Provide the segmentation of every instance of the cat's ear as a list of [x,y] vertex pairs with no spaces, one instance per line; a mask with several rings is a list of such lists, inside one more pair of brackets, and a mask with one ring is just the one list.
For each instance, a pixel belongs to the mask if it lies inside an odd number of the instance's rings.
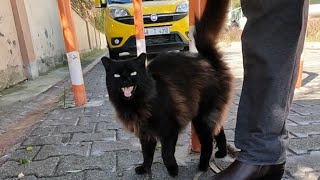
[[109,58],[104,56],[104,57],[101,58],[101,60],[106,70],[110,67],[110,65],[112,62],[113,61]]
[[145,63],[147,58],[147,54],[146,53],[142,53],[136,58],[136,62],[137,62],[141,65],[145,66]]

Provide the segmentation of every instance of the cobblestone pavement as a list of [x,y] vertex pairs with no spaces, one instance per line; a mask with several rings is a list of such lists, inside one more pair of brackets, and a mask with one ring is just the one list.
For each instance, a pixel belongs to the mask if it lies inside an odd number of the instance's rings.
[[[90,179],[94,180],[105,179],[117,179],[121,180],[134,179],[170,179],[161,159],[159,147],[157,149],[151,174],[143,176],[136,175],[133,168],[142,161],[139,140],[122,129],[120,124],[115,120],[114,111],[108,99],[105,86],[104,71],[100,62],[85,78],[87,93],[89,100],[88,104],[83,107],[73,107],[72,102],[72,93],[67,94],[66,100],[68,108],[64,109],[60,106],[43,116],[42,120],[16,150],[7,155],[7,159],[0,167],[0,179],[16,179],[21,172],[26,180],[41,179],[59,180]],[[307,49],[305,55],[303,87],[296,91],[295,99],[287,123],[291,139],[288,149],[287,171],[283,179],[317,179],[320,175],[320,90],[320,78],[318,74],[320,70],[320,49]],[[237,79],[236,84],[236,92],[225,128],[228,140],[233,145],[235,122],[242,80],[242,59],[239,43],[225,49],[226,58],[232,69]],[[178,141],[176,155],[180,170],[179,175],[176,179],[193,179],[197,173],[197,164],[200,154],[190,153],[190,126],[181,135]],[[221,160],[216,160],[220,167],[227,167],[233,159],[228,156]],[[207,179],[213,172],[209,171],[201,175],[199,179]]]
[[[62,96],[65,88],[69,88],[71,84],[68,66],[62,66],[48,73],[33,80],[27,80],[0,92],[0,162],[2,161],[1,157],[13,147],[14,145],[23,140],[26,133],[34,124],[40,120],[41,116],[55,106],[56,104]],[[105,49],[101,49],[82,54],[83,56],[81,63],[83,70],[84,75],[95,66],[99,62],[99,58],[96,57],[107,53]]]

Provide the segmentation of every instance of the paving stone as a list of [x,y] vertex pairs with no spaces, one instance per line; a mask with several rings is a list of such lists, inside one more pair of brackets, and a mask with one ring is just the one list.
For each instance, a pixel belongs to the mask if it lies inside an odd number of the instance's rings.
[[46,159],[46,158],[54,156],[60,156],[65,155],[63,156],[69,155],[88,156],[90,151],[91,145],[91,143],[87,142],[82,142],[84,143],[76,144],[58,145],[44,145],[38,154],[35,159],[38,160]]
[[228,111],[227,118],[236,118],[237,116],[237,110],[238,106],[232,105],[231,105]]
[[59,158],[57,157],[52,157],[54,158],[49,158],[45,160],[41,161],[33,161],[29,163],[22,165],[21,166],[18,162],[12,161],[8,161],[3,164],[0,168],[0,179],[3,178],[16,177],[22,172],[23,172],[25,176],[32,175],[37,175],[35,176],[40,177],[53,176],[54,174],[55,168],[59,162]]
[[306,107],[297,103],[294,102],[292,103],[290,108],[292,109],[297,108]]
[[115,113],[114,109],[115,110],[114,106],[110,103],[109,96],[106,91],[106,96],[104,97],[105,101],[104,100],[104,105],[99,107],[100,111],[101,114],[105,114],[104,113],[108,114],[112,113],[115,114],[114,111]]
[[26,146],[35,145],[33,146],[44,145],[61,144],[69,142],[70,136],[69,134],[62,134],[64,135],[60,135],[44,136],[31,136],[26,139],[23,144],[24,145]]
[[85,179],[90,180],[107,180],[105,179],[112,180],[116,180],[117,178],[117,176],[116,172],[104,171],[94,170],[90,170],[92,171],[87,171],[86,174]]
[[[20,179],[24,180],[35,180],[39,179],[35,176],[24,176],[24,177]],[[4,180],[19,180],[19,178],[17,177],[13,178],[8,178]]]
[[201,175],[198,179],[201,180],[205,180],[212,179],[212,177],[215,173],[211,170],[207,170],[209,171],[205,172],[202,174]]
[[59,108],[55,109],[54,110],[49,112],[49,115],[56,115],[60,117],[62,115],[63,115],[72,110],[71,108],[67,109]]
[[118,161],[118,165],[117,172],[128,171],[134,171],[134,168],[138,165],[143,163],[143,159],[142,152],[138,152],[120,151],[122,152],[117,152]]
[[38,147],[34,146],[31,151],[27,151],[26,148],[20,149],[15,150],[15,151],[10,154],[10,160],[14,160],[17,161],[21,159],[33,160],[33,159],[39,151],[41,147],[39,145]]
[[233,104],[231,105],[239,105],[240,99],[239,95],[237,93],[236,96],[233,98],[232,102]]
[[[191,138],[190,128],[192,127],[188,126],[185,131],[181,132],[179,135],[177,143],[177,146],[189,146],[191,142],[190,136]],[[138,137],[135,137],[131,132],[128,136],[129,137],[136,138]],[[120,138],[120,136],[117,137]],[[120,132],[122,131],[117,131]],[[127,131],[126,133],[128,133]]]
[[74,173],[74,171],[71,175],[71,173],[69,174],[65,174],[67,175],[56,177],[52,177],[40,178],[37,180],[81,180],[85,179],[84,176],[84,172]]
[[308,125],[312,123],[320,123],[320,115],[310,115],[306,116],[296,115],[289,115],[288,118],[289,119],[292,121],[293,121],[298,124],[304,125]]
[[217,164],[216,165],[223,169],[227,168],[235,159],[233,158],[229,155],[225,156],[227,157],[221,158],[214,158],[214,154],[213,153],[212,160],[213,161]]
[[113,108],[112,110],[103,110],[105,111],[101,110],[99,116],[102,118],[106,118],[110,119],[115,120],[117,119],[116,112]]
[[91,123],[109,122],[115,121],[112,117],[106,116],[108,117],[81,117],[79,121],[79,125],[85,125]]
[[32,132],[31,136],[32,135],[37,136],[47,136],[52,134],[56,127],[54,126],[41,126],[37,128]]
[[[200,158],[200,153],[193,153],[191,150],[190,141],[189,143],[183,146],[176,146],[175,157],[178,165],[181,166],[185,166],[190,163],[198,163]],[[160,147],[156,149],[155,157],[154,158],[154,162],[158,162],[163,163],[163,160],[161,154],[161,147]],[[140,153],[142,152],[140,151],[139,151]]]
[[117,130],[121,128],[119,123],[118,125],[116,122],[102,122],[98,123],[97,127],[96,132],[104,132],[110,130]]
[[123,129],[121,129],[117,131],[117,136],[118,140],[128,140],[133,138],[138,139],[134,134],[127,131]]
[[226,121],[224,127],[225,130],[234,130],[234,129],[236,125],[236,116],[229,116]]
[[84,116],[93,117],[98,117],[100,113],[100,110],[98,108],[94,107],[86,107],[84,111]]
[[306,173],[301,172],[297,172],[295,176],[293,177],[295,178],[288,178],[288,180],[290,179],[291,180],[291,179],[304,180],[319,180],[320,178],[320,172],[304,172]]
[[91,153],[92,155],[97,156],[103,154],[104,154],[104,152],[116,151],[123,150],[137,151],[141,150],[141,146],[138,140],[132,141],[134,140],[129,140],[131,141],[115,141],[97,142],[93,142]]
[[286,156],[294,156],[295,154],[288,150],[286,152]]
[[309,108],[301,107],[297,108],[299,107],[292,109],[290,110],[293,111],[301,115],[305,116],[316,115],[320,115],[319,107],[307,107]]
[[179,180],[192,179],[196,175],[198,171],[197,164],[193,163],[194,164],[189,164],[185,166],[179,166],[179,173],[177,177],[175,178],[170,177],[163,163],[154,163],[152,167],[152,179],[159,180],[165,179],[166,180],[171,180],[175,179]]
[[63,117],[63,113],[54,113],[52,112],[57,112],[59,111],[55,110],[51,112],[48,112],[50,113],[46,116],[46,120],[61,120]]
[[52,126],[63,125],[67,125],[76,126],[78,122],[79,118],[78,117],[74,117],[74,116],[69,119],[55,120],[49,120],[43,121],[42,126]]
[[[98,115],[102,118],[109,118],[113,120],[116,120],[117,119],[116,114],[116,112],[113,106],[109,105],[111,106],[107,107],[107,109],[100,109],[100,114]],[[108,104],[110,104],[109,101]]]
[[80,126],[75,126],[63,125],[57,126],[54,132],[54,134],[58,134],[71,133],[93,133],[95,125],[96,124],[89,124]]
[[289,172],[285,170],[285,173],[283,175],[282,180],[292,180],[293,178],[290,174],[289,176]]
[[110,130],[102,133],[75,133],[72,138],[71,141],[72,142],[77,142],[100,141],[115,141],[116,139],[116,132],[114,130]]
[[114,180],[130,180],[128,179],[133,180],[149,180],[154,179],[156,178],[152,178],[152,173],[150,174],[139,175],[134,172],[136,171],[131,170],[130,171],[118,172],[118,173],[109,179]]
[[299,137],[308,137],[310,135],[320,135],[320,124],[311,124],[313,125],[300,126],[302,125],[293,127],[292,126],[288,126],[287,128],[290,132]]
[[225,130],[225,133],[227,141],[232,141],[233,142],[234,141],[235,133],[233,130]]
[[307,155],[296,156],[292,156],[287,158],[286,168],[289,173],[293,176],[298,179],[312,179],[314,176],[313,180],[319,178],[320,166],[319,168],[320,156],[320,151],[311,152],[311,153]]
[[100,113],[101,107],[106,106],[107,103],[109,103],[106,98],[105,98],[108,93],[107,90],[103,90],[103,92],[96,93],[92,93],[90,99],[89,103],[88,104],[92,107],[97,107],[94,109],[99,109],[99,113]]
[[20,179],[19,179],[17,178],[9,178],[5,180],[19,180],[23,179],[21,180],[82,180],[86,179],[84,177],[84,173],[74,173],[72,174],[63,176],[55,177],[38,178],[35,176],[26,176]]
[[286,122],[286,126],[292,126],[293,127],[301,125],[296,123],[297,122],[292,121],[289,119],[287,119]]
[[57,169],[57,175],[63,175],[67,173],[68,171],[85,170],[96,170],[111,171],[115,171],[116,165],[116,155],[113,151],[109,153],[105,153],[104,155],[100,156],[91,156],[87,157],[77,156],[68,156],[62,157],[61,161]]
[[[83,116],[83,107],[82,109],[81,107],[76,109],[72,108],[71,109],[70,111],[66,111],[62,119],[62,120],[66,121],[67,120],[74,119],[78,119]],[[72,99],[72,103],[74,102]]]
[[303,107],[308,107],[306,108],[311,107],[318,106],[320,105],[320,101],[318,100],[295,100],[293,103]]
[[238,152],[241,150],[239,149],[237,149],[234,142],[231,141],[227,143]]
[[313,137],[304,138],[300,138],[290,139],[289,142],[289,149],[293,151],[294,153],[299,154],[304,154],[308,152],[309,151],[313,151],[320,150],[320,142],[319,140],[320,136],[315,136]]

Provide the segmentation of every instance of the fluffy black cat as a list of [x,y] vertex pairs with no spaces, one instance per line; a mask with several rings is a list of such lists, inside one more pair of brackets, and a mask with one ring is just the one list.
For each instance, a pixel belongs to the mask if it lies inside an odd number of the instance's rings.
[[106,71],[106,83],[110,100],[115,108],[118,117],[125,127],[139,137],[141,143],[144,162],[135,169],[136,173],[141,174],[146,173],[150,171],[157,141],[160,141],[162,146],[162,155],[163,161],[170,175],[175,177],[178,173],[178,166],[174,156],[176,143],[178,138],[178,134],[192,121],[201,143],[201,154],[200,158],[199,169],[203,171],[207,170],[212,153],[213,147],[213,137],[216,141],[218,149],[215,156],[219,158],[223,157],[227,154],[226,145],[226,140],[223,127],[225,117],[232,94],[232,85],[233,77],[216,46],[216,42],[220,31],[223,26],[227,12],[229,0],[208,0],[203,14],[201,19],[196,21],[195,25],[196,29],[194,36],[197,49],[199,53],[189,53],[185,52],[173,53],[165,53],[158,56],[149,63],[147,67],[145,66],[146,54],[142,54],[138,57],[133,59],[115,61],[103,56],[102,61]]

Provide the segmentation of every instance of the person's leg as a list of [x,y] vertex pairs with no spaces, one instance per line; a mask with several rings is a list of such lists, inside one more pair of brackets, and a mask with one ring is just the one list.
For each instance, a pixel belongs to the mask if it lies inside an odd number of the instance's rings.
[[299,41],[303,44],[305,33],[304,19],[303,12],[304,0],[242,0],[242,5],[243,11],[248,19],[242,37],[242,44],[244,67],[244,79],[238,112],[235,137],[235,144],[241,151],[237,159],[248,164],[261,165],[280,164],[286,162],[286,142],[288,138],[285,122],[288,115],[292,97],[294,92],[301,51],[298,47]]
[[242,149],[236,161],[220,173],[214,176],[213,179],[252,179],[260,177],[275,179],[281,179],[284,169],[284,164],[286,160],[286,142],[288,138],[285,122],[288,115],[295,86],[301,51],[299,44],[303,43],[305,32],[307,16],[304,16],[304,3],[308,3],[308,0],[241,0],[242,8],[247,20],[242,36],[243,66],[244,64],[244,79],[238,111],[235,138],[235,144],[237,148]]

